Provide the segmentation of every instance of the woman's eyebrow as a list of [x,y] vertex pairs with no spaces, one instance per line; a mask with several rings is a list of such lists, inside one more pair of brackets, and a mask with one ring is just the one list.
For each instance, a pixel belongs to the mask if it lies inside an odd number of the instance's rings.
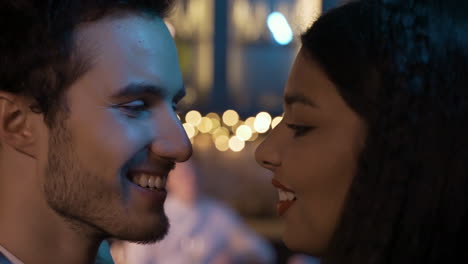
[[320,108],[316,102],[302,94],[298,94],[300,93],[296,94],[286,94],[284,97],[284,102],[286,106],[290,106],[294,104],[300,104],[315,108]]

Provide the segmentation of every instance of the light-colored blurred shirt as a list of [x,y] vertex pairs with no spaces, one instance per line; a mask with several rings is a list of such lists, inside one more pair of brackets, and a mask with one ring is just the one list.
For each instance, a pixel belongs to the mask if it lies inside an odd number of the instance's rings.
[[189,207],[178,200],[169,196],[165,204],[165,209],[171,225],[168,235],[161,241],[154,244],[146,245],[125,242],[121,244],[117,250],[111,250],[116,264],[197,264],[236,263],[249,264],[247,263],[268,264],[275,262],[274,251],[269,243],[257,235],[244,224],[239,216],[232,210],[218,202],[208,199],[199,200],[194,206]]
[[11,264],[25,264],[17,258],[3,247],[0,244],[0,252],[9,260]]
[[309,256],[301,254],[296,254],[292,256],[291,256],[289,260],[288,259],[288,264],[320,264],[320,261],[316,258]]

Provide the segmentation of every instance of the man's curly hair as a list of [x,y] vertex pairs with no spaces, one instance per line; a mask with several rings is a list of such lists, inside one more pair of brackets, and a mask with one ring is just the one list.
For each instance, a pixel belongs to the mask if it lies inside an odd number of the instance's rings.
[[78,26],[84,23],[96,21],[106,16],[122,12],[140,12],[149,15],[163,17],[170,11],[173,0],[1,0],[0,8],[0,90],[33,98],[36,103],[30,107],[33,111],[43,113],[47,126],[53,126],[57,112],[66,110],[66,105],[62,98],[67,88],[90,68],[90,59],[80,53],[80,49],[74,41],[74,33]]
[[341,219],[329,248],[323,257],[323,264],[353,264],[468,263],[468,251],[465,247],[468,237],[468,30],[467,2],[450,0],[366,0],[346,4],[325,14],[302,36],[303,46],[312,59],[318,62],[337,87],[342,97],[352,109],[368,122],[368,134],[365,147],[360,157],[358,170],[351,186]]

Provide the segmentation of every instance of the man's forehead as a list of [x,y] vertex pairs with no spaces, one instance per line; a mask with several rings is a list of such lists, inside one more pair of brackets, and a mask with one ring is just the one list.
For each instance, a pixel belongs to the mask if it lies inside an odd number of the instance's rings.
[[124,45],[150,51],[154,49],[154,44],[168,48],[175,45],[164,22],[160,17],[152,17],[142,16],[132,13],[123,16],[109,16],[93,22],[83,24],[75,31],[75,38],[78,44],[91,44],[92,48],[106,49],[110,46],[118,46],[123,47]]
[[127,86],[138,87],[133,84],[143,83],[167,90],[171,94],[177,94],[183,87],[182,77],[180,71],[175,44],[163,20],[157,17],[151,18],[134,15],[108,18],[82,28],[78,32],[78,43],[84,43],[86,50],[92,54],[94,78],[97,82],[103,82],[112,94],[117,89]]

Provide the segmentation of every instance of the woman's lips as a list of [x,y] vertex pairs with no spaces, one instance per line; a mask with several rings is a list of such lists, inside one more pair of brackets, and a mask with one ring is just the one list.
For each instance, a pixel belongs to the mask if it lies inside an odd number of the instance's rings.
[[297,199],[294,192],[289,188],[285,186],[278,181],[274,179],[272,179],[272,184],[277,188],[279,197],[279,201],[277,203],[277,211],[279,216],[282,216],[292,205]]
[[272,185],[276,187],[277,188],[282,189],[282,190],[294,193],[295,192],[282,184],[277,180],[276,179],[272,179]]
[[292,205],[295,201],[295,200],[291,201],[278,201],[277,204],[277,212],[279,216],[283,216],[283,215]]

